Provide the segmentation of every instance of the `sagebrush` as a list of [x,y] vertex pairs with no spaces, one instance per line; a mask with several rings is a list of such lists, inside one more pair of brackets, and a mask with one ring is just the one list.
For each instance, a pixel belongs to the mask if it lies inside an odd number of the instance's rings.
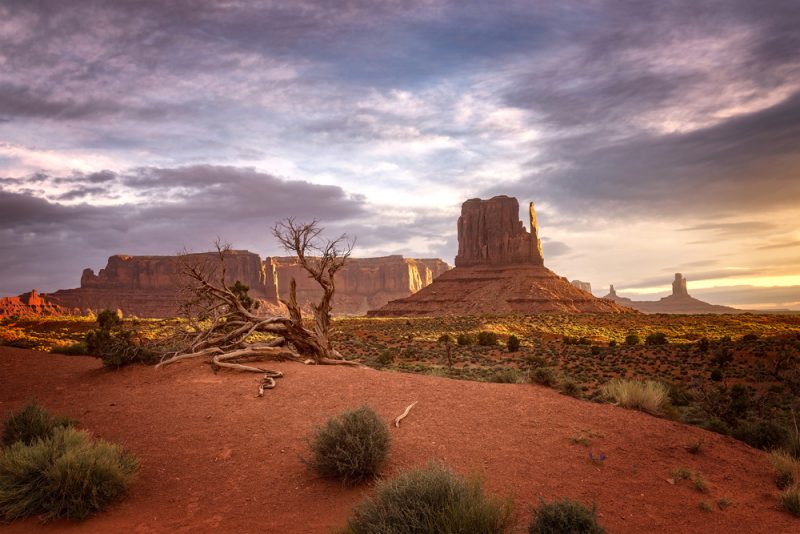
[[409,470],[392,479],[378,483],[374,495],[356,507],[344,532],[350,534],[374,534],[378,533],[395,534],[427,533],[450,534],[462,533],[479,534],[500,534],[512,531],[515,523],[513,504],[510,499],[495,498],[484,494],[481,482],[477,479],[463,479],[443,465],[431,463],[425,467]]

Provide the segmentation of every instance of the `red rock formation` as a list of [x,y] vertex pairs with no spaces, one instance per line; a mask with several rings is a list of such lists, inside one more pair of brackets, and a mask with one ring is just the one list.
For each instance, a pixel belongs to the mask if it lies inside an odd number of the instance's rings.
[[369,311],[370,316],[433,315],[466,315],[490,313],[580,312],[627,312],[632,311],[608,300],[599,299],[573,285],[543,266],[533,203],[529,204],[532,233],[527,232],[519,220],[517,199],[499,195],[487,201],[472,199],[465,202],[458,222],[459,250],[455,268],[442,274],[429,286],[406,298],[392,301],[382,308]]
[[[41,297],[34,293],[0,300],[0,315],[60,313],[120,309],[124,314],[142,317],[169,317],[179,314],[181,300],[178,290],[180,282],[181,259],[177,256],[138,256],[116,255],[110,257],[106,266],[96,274],[90,268],[83,271],[80,288],[60,290],[46,296],[47,305],[40,304]],[[332,309],[335,314],[363,314],[369,309],[382,306],[390,300],[408,296],[429,284],[450,266],[438,259],[406,259],[399,255],[380,258],[350,258],[343,269],[336,275],[337,289]],[[263,263],[258,255],[247,251],[232,251],[226,258],[226,280],[229,285],[238,280],[250,287],[250,295],[261,300],[264,306],[277,306],[279,290],[282,298],[288,298],[290,279],[295,277],[298,287],[298,301],[302,306],[318,300],[321,293],[319,287],[297,263],[294,258],[284,257],[267,258]],[[216,253],[202,253],[183,256],[184,261],[207,263],[212,270],[218,266]]]
[[572,280],[570,283],[575,287],[584,291],[591,294],[592,293],[591,284],[588,282],[586,282],[578,280]]
[[711,304],[692,297],[688,293],[686,280],[681,273],[675,273],[675,277],[672,283],[672,294],[657,301],[635,301],[629,298],[618,296],[612,284],[610,290],[604,298],[645,313],[692,314],[709,314],[746,313],[745,311],[725,306]]
[[22,316],[61,315],[67,314],[74,310],[69,310],[41,295],[35,289],[30,292],[13,297],[8,297],[0,298],[0,317],[4,317],[16,315]]
[[470,199],[463,204],[461,215],[458,220],[458,239],[459,247],[455,262],[456,267],[468,267],[480,265],[513,265],[520,264],[543,265],[543,261],[533,203],[529,205],[531,232],[527,232],[519,218],[519,205],[517,199],[503,195],[494,197],[488,200]]
[[[139,256],[117,255],[109,257],[107,266],[96,275],[91,269],[85,269],[81,277],[81,288],[61,290],[48,295],[50,299],[66,307],[84,310],[121,309],[125,314],[143,317],[166,317],[178,315],[180,305],[178,290],[180,281],[181,261],[207,263],[210,269],[218,268],[217,253],[198,253],[181,256]],[[268,276],[258,254],[236,250],[227,255],[225,260],[226,280],[229,285],[239,281],[250,287],[250,295],[269,304],[277,305],[277,295],[272,273]]]
[[[428,285],[438,276],[450,268],[446,263],[438,259],[411,259],[397,255],[377,258],[349,258],[342,269],[335,275],[336,291],[333,303],[333,314],[356,315],[365,314],[367,310],[382,306],[391,300],[406,297]],[[265,264],[269,265],[276,271],[278,294],[282,300],[287,298],[292,277],[296,280],[298,302],[302,305],[317,301],[322,293],[318,285],[297,262],[294,257],[273,257],[265,259]]]

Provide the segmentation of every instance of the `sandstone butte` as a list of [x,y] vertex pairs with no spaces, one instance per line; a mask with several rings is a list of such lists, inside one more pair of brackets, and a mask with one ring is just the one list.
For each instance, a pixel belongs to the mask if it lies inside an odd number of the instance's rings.
[[455,259],[455,268],[440,275],[432,284],[405,298],[391,301],[381,308],[369,311],[368,316],[439,315],[465,315],[491,313],[583,312],[606,312],[621,313],[634,311],[610,300],[597,298],[545,267],[538,231],[533,202],[529,204],[530,233],[519,219],[519,204],[515,197],[497,196],[488,200],[470,199],[463,203],[458,223],[458,253]]
[[[59,290],[53,293],[40,295],[35,292],[0,299],[0,316],[17,315],[52,315],[119,308],[124,314],[142,317],[169,317],[179,314],[181,298],[179,290],[181,263],[179,256],[142,256],[114,255],[109,258],[107,265],[96,274],[91,268],[83,271],[79,288]],[[431,283],[433,279],[450,267],[440,259],[411,259],[396,255],[376,258],[350,258],[344,268],[336,275],[337,291],[333,304],[333,313],[341,315],[362,315],[369,309],[381,306],[390,300],[405,297]],[[268,307],[279,306],[278,298],[288,298],[289,284],[292,277],[297,280],[298,300],[303,306],[319,296],[317,285],[291,257],[268,257],[263,260],[256,253],[234,249],[226,258],[226,282],[231,285],[237,280],[250,287],[250,295],[260,300]],[[216,253],[199,253],[185,256],[188,261],[206,263],[212,270],[216,265]]]
[[629,298],[618,296],[613,285],[610,286],[609,293],[604,298],[645,313],[699,314],[712,314],[745,313],[747,311],[725,306],[711,304],[689,296],[686,278],[680,273],[675,273],[675,277],[672,283],[672,294],[657,301],[635,301]]

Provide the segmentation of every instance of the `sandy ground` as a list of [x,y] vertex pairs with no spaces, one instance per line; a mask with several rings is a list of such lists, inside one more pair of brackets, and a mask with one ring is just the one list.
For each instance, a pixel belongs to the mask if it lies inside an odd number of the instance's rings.
[[[392,427],[392,449],[385,475],[435,459],[443,460],[461,472],[481,474],[491,492],[514,495],[521,528],[527,526],[531,503],[565,496],[596,504],[600,521],[612,532],[764,532],[800,532],[800,521],[781,511],[766,454],[731,439],[633,411],[576,400],[543,387],[530,385],[488,384],[363,369],[305,366],[293,363],[274,363],[271,367],[285,372],[277,387],[258,400],[255,376],[230,372],[213,373],[201,362],[184,362],[157,371],[143,366],[108,372],[93,358],[64,356],[0,347],[0,418],[34,398],[51,411],[76,418],[98,436],[124,444],[142,460],[142,470],[129,498],[83,523],[58,522],[42,526],[35,518],[0,527],[3,532],[259,532],[302,533],[329,532],[343,526],[353,506],[371,490],[369,485],[353,489],[316,477],[301,461],[310,429],[343,410],[368,403],[389,423],[412,401],[419,401],[399,428]],[[701,472],[711,491],[702,495],[687,482],[670,485],[669,470],[684,467]],[[602,467],[591,464],[584,446],[570,443],[570,438],[588,430],[603,436],[593,439],[592,450],[607,457]],[[683,447],[705,435],[704,451],[694,456]],[[734,506],[720,512],[714,503],[725,496]],[[711,513],[698,508],[701,500],[715,505]]]

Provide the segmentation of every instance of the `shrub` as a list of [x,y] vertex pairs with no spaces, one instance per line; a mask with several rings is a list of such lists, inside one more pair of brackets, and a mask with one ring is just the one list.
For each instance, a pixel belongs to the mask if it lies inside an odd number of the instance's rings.
[[480,346],[493,346],[498,344],[498,338],[496,333],[488,331],[481,331],[478,335],[477,341]]
[[796,516],[800,517],[800,484],[795,484],[795,485],[781,492],[779,499],[782,506],[785,510]]
[[11,521],[33,515],[40,515],[44,521],[59,518],[82,519],[124,496],[133,480],[139,462],[119,446],[100,440],[94,440],[85,432],[69,428],[56,428],[51,435],[27,445],[20,441],[8,447],[0,458],[0,520]]
[[442,334],[437,340],[438,343],[442,343],[449,344],[453,342],[453,337],[448,334]]
[[507,341],[507,346],[508,352],[517,352],[519,349],[521,344],[519,338],[515,335],[510,335]]
[[17,412],[12,414],[4,423],[4,430],[2,438],[3,447],[18,442],[28,445],[38,439],[46,438],[52,435],[55,429],[72,426],[78,422],[66,417],[54,416],[39,406],[36,402],[32,401]]
[[708,338],[702,337],[704,338],[699,339],[697,343],[698,350],[703,353],[709,352],[708,351],[710,347],[710,342]]
[[505,369],[495,372],[491,377],[491,382],[500,383],[511,383],[515,384],[524,383],[525,379],[518,369],[510,368],[509,369]]
[[742,336],[741,340],[744,342],[754,341],[758,340],[758,335],[754,333],[749,333]]
[[617,342],[616,340],[610,340],[608,343],[608,347],[612,348],[616,347],[618,343]]
[[769,460],[776,473],[776,486],[780,489],[785,489],[790,487],[796,483],[800,484],[800,461],[785,451],[777,450],[770,453]]
[[716,368],[714,369],[713,369],[710,375],[710,379],[713,381],[718,382],[722,380],[723,378],[723,374],[721,369],[717,368]]
[[565,378],[561,383],[560,390],[563,394],[577,398],[581,396],[581,390],[577,382],[576,382],[570,378]]
[[355,410],[343,412],[335,418],[328,419],[325,425],[316,429],[314,436],[309,443],[313,457],[305,462],[319,474],[324,477],[341,479],[344,484],[355,484],[375,476],[386,460],[390,445],[390,439],[388,427],[370,407],[363,406]]
[[514,527],[513,506],[509,500],[489,497],[484,494],[480,481],[462,479],[445,466],[430,463],[427,467],[410,470],[400,474],[396,478],[380,482],[374,495],[356,507],[344,532],[351,534],[391,533],[395,534],[418,533],[435,533],[448,534],[463,533],[488,534],[511,532]]
[[649,346],[659,345],[663,345],[668,344],[668,340],[665,333],[661,332],[655,332],[647,335],[645,340],[645,344]]
[[67,355],[78,356],[85,355],[89,355],[89,351],[86,342],[78,342],[70,344],[62,345],[57,345],[51,348],[50,352],[53,353]]
[[766,450],[770,450],[781,446],[787,441],[788,433],[784,427],[774,421],[766,420],[751,422],[746,422],[738,426],[732,433],[733,437],[742,441],[754,447]]
[[457,340],[458,345],[465,346],[475,344],[475,339],[473,335],[463,333],[458,335]]
[[391,350],[385,350],[378,355],[376,359],[377,363],[382,366],[390,365],[390,364],[394,363],[395,359],[395,352]]
[[578,502],[566,498],[548,504],[542,499],[540,506],[534,511],[534,515],[528,528],[529,534],[559,534],[563,533],[576,534],[604,534],[606,530],[597,523],[594,507],[590,510]]
[[139,362],[144,363],[155,363],[158,359],[158,355],[144,347],[135,340],[134,332],[124,329],[122,319],[118,311],[104,310],[97,315],[98,328],[86,334],[85,341],[88,353],[101,358],[104,365],[118,368],[130,364]]
[[557,380],[555,370],[551,367],[536,367],[531,373],[531,380],[535,383],[551,387],[556,384]]
[[669,389],[663,383],[649,380],[645,381],[620,379],[616,378],[604,385],[602,389],[604,394],[615,401],[621,406],[628,408],[633,408],[654,414],[660,413],[666,404],[669,396]]
[[625,339],[625,344],[631,346],[639,345],[641,341],[639,336],[636,334],[628,334]]

